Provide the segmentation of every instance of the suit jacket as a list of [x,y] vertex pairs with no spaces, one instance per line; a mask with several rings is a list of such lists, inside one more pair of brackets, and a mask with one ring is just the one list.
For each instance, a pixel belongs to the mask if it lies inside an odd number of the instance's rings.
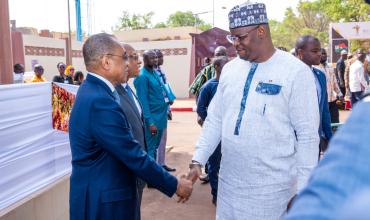
[[324,138],[329,141],[331,139],[332,135],[331,124],[331,120],[329,108],[327,92],[326,79],[325,74],[321,71],[316,68],[313,68],[314,74],[315,76],[318,80],[320,84],[321,90],[321,99],[319,104],[320,120],[320,126],[322,129],[324,134]]
[[65,78],[61,77],[63,76],[57,75],[55,76],[54,76],[52,81],[55,82],[61,83],[65,83],[65,80],[69,81],[68,82],[68,84],[74,84],[73,81],[72,77],[68,76]]
[[137,176],[144,180],[168,196],[172,196],[176,192],[177,184],[176,178],[169,174],[145,153],[139,143],[133,138],[132,131],[126,117],[121,108],[114,98],[113,93],[103,81],[89,74],[84,82],[79,88],[70,118],[69,133],[72,156],[72,172],[70,182],[70,220],[99,219],[137,219],[138,214],[137,191],[136,184]]
[[121,85],[117,85],[118,86],[115,86],[116,90],[119,94],[121,107],[123,111],[126,116],[131,128],[133,136],[139,143],[143,148],[145,151],[146,149],[145,137],[144,130],[144,121],[142,115],[138,110],[136,105],[132,100],[127,93],[126,89]]
[[155,71],[150,71],[143,67],[140,72],[139,76],[135,78],[134,83],[137,95],[143,108],[143,113],[145,121],[146,126],[156,125],[158,129],[163,129],[167,127],[167,117],[168,103],[165,102],[163,93],[166,92],[164,86],[159,77]]

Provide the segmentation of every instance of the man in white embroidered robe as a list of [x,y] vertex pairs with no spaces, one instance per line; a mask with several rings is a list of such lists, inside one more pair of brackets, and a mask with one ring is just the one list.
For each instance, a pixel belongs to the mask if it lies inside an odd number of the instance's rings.
[[[239,56],[225,65],[222,74],[217,92],[208,109],[208,115],[198,141],[188,177],[195,182],[201,171],[199,167],[203,166],[220,141],[223,145],[221,166],[219,176],[219,190],[218,194],[216,219],[228,220],[249,219],[274,220],[282,218],[286,211],[288,203],[294,196],[306,183],[312,169],[317,163],[319,139],[318,133],[319,127],[319,112],[314,78],[307,66],[287,52],[275,49],[272,43],[264,4],[255,3],[236,6],[229,12],[230,28],[231,35],[227,38],[234,44]],[[256,19],[245,20],[248,14]]]

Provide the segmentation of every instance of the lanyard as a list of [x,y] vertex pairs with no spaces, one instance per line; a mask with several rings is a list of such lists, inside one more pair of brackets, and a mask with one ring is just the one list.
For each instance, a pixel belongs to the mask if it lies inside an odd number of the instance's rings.
[[258,66],[258,63],[252,63],[252,65],[247,77],[244,88],[243,92],[243,96],[241,102],[240,109],[236,123],[234,133],[234,135],[239,135],[240,128],[243,117],[243,115],[245,111],[246,103],[250,87],[252,80]]

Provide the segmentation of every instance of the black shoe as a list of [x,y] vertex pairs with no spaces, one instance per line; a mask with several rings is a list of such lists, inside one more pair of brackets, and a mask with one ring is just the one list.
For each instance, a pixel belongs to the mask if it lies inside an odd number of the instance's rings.
[[166,165],[162,165],[162,166],[166,171],[170,172],[174,172],[177,170],[175,168],[171,168]]
[[202,184],[206,184],[209,183],[209,178],[208,174],[203,174],[205,175],[201,175],[199,178],[199,180],[203,181],[202,182]]

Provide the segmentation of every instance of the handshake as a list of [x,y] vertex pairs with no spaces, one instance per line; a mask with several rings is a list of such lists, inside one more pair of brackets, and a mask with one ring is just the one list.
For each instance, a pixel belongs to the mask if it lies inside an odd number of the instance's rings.
[[177,190],[176,193],[179,198],[178,201],[179,202],[183,203],[187,201],[191,195],[193,188],[193,186],[194,184],[201,174],[201,165],[195,164],[191,164],[190,166],[190,170],[187,176],[186,175],[182,175],[178,180]]

